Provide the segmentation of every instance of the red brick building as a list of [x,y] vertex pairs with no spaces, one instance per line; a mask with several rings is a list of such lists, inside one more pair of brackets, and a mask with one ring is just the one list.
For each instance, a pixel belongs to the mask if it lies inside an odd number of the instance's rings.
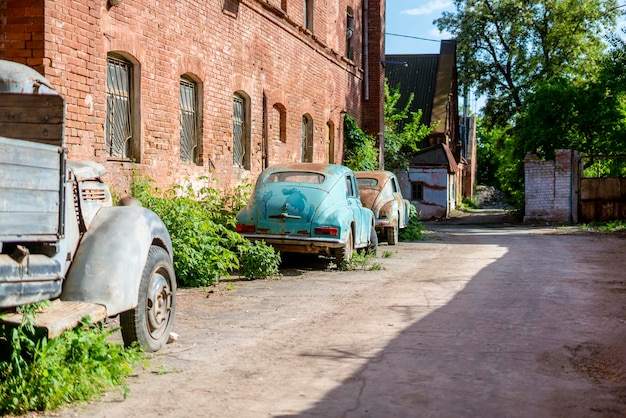
[[42,73],[67,100],[65,138],[71,157],[98,161],[107,167],[109,181],[121,192],[127,190],[133,170],[150,176],[162,187],[189,182],[197,184],[203,176],[219,181],[220,187],[227,188],[254,177],[267,165],[287,161],[341,162],[343,154],[343,118],[346,113],[353,115],[366,131],[375,135],[383,131],[383,102],[384,0],[222,0],[218,1],[74,0],[0,0],[0,58],[25,63]]

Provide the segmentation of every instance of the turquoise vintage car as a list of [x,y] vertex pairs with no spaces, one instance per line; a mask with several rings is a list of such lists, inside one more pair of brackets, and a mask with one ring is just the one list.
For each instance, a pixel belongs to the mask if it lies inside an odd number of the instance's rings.
[[237,231],[249,240],[262,240],[284,253],[301,253],[320,254],[336,258],[340,261],[349,261],[355,248],[375,252],[378,243],[375,228],[374,214],[371,210],[362,206],[355,174],[348,168],[342,165],[310,163],[286,163],[272,166],[266,169],[259,175],[254,192],[247,206],[237,214]]

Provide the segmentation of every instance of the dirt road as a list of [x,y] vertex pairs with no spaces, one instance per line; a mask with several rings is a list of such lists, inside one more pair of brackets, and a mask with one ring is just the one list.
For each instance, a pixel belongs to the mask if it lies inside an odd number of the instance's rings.
[[292,261],[282,280],[222,282],[217,289],[182,289],[179,294],[175,330],[181,337],[130,380],[130,396],[124,400],[118,390],[91,404],[62,411],[57,417],[435,417],[477,416],[491,417],[626,417],[626,241],[620,236],[570,233],[550,228],[491,228],[483,226],[439,225],[426,241],[381,247],[376,262],[385,268],[379,271],[325,272],[325,263],[303,258]]

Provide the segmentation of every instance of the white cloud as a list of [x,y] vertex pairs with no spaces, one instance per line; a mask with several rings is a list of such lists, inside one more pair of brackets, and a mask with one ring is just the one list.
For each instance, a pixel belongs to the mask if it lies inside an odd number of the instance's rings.
[[401,13],[411,15],[426,15],[431,14],[438,11],[446,9],[452,6],[452,0],[433,0],[424,6],[416,8],[403,10]]
[[429,32],[428,36],[437,39],[453,39],[454,37],[450,32],[446,31],[440,32],[438,29],[434,28],[429,31]]

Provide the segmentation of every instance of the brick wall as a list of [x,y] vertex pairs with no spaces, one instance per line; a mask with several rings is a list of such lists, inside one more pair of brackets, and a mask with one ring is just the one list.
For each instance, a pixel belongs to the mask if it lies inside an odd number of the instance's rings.
[[[364,73],[362,36],[355,37],[353,62],[345,58],[345,26],[347,6],[355,11],[356,34],[360,34],[363,26],[362,0],[316,0],[313,31],[302,28],[303,10],[301,0],[232,0],[200,2],[193,0],[160,3],[147,0],[123,0],[119,6],[96,0],[0,0],[0,58],[19,61],[34,66],[48,78],[67,102],[66,139],[70,157],[98,161],[107,167],[107,180],[120,192],[127,192],[131,173],[138,172],[150,176],[161,187],[190,182],[194,185],[209,184],[227,188],[254,177],[263,167],[263,156],[266,147],[269,163],[301,160],[302,115],[309,114],[314,122],[313,161],[323,162],[327,160],[328,124],[334,128],[334,161],[341,161],[343,142],[342,109],[361,120],[363,115],[382,113],[382,102],[363,101]],[[111,160],[105,150],[106,82],[107,53],[118,53],[133,63],[137,74],[135,88],[137,120],[133,135],[140,140],[134,161]],[[182,74],[191,75],[202,87],[200,165],[180,162],[179,83]],[[251,170],[245,170],[233,166],[233,95],[239,91],[249,98],[251,151]],[[284,109],[285,132],[284,142],[271,137],[264,141],[263,97],[267,97],[267,131],[271,133],[272,110]],[[382,93],[376,92],[375,100],[379,101]],[[379,89],[377,83],[370,91]]]
[[555,161],[542,161],[536,155],[528,154],[524,160],[525,170],[525,222],[542,221],[565,223],[575,221],[576,205],[575,180],[573,176],[575,171],[573,165],[578,160],[576,151],[566,150],[557,150]]
[[44,0],[0,0],[0,49],[2,58],[28,65],[41,73],[44,68],[43,64],[44,48],[43,38],[44,30]]

